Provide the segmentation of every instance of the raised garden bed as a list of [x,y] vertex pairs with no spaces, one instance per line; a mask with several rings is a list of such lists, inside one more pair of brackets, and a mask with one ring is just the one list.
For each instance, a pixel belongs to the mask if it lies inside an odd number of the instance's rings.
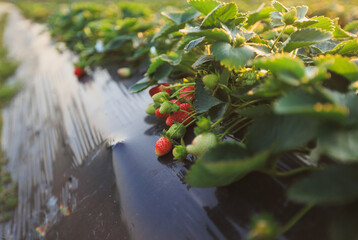
[[[86,212],[75,205],[64,204],[73,215],[65,216],[58,207],[52,222],[37,218],[43,233],[68,239],[82,236],[76,229],[85,231],[87,223],[98,227],[102,240],[109,232],[109,238],[156,239],[354,239],[357,235],[354,225],[356,221],[356,168],[357,152],[355,136],[358,69],[355,58],[358,48],[356,35],[357,21],[342,27],[335,21],[325,17],[306,17],[307,8],[303,6],[288,8],[275,1],[271,7],[248,13],[238,13],[235,4],[222,4],[215,1],[190,1],[192,8],[179,12],[165,12],[166,22],[157,31],[153,15],[140,12],[134,17],[142,19],[134,22],[131,15],[116,22],[120,16],[94,5],[75,5],[70,13],[57,15],[52,23],[54,36],[62,36],[68,47],[81,55],[75,67],[87,72],[74,71],[79,81],[72,75],[73,56],[65,50],[63,54],[55,53],[53,46],[49,45],[49,54],[38,53],[39,69],[51,69],[41,73],[47,81],[37,80],[31,85],[43,90],[50,109],[60,109],[55,113],[45,113],[45,119],[50,118],[73,159],[75,174],[81,174],[78,186],[86,182],[85,170],[92,168],[88,156],[105,138],[112,149],[114,178],[108,181],[117,185],[118,201],[104,217],[116,215],[121,231],[107,230],[98,226],[89,215],[80,223],[75,221]],[[191,105],[178,125],[186,127],[186,133],[182,141],[163,131],[169,129],[164,120],[146,114],[144,110],[154,99],[156,111],[173,116],[179,109],[168,101],[173,100]],[[170,151],[155,152],[155,145],[161,134],[184,152],[174,154],[179,161],[174,161]],[[153,100],[145,89],[159,82],[168,81],[173,86],[164,86]],[[193,150],[192,138],[210,134],[215,140],[206,141],[199,149]],[[51,177],[46,186],[59,200],[67,194],[54,190]],[[57,67],[44,63],[49,57],[61,61]],[[148,63],[149,67],[143,79],[133,85],[141,76]],[[96,68],[99,64],[112,66],[106,69]],[[132,78],[126,80],[123,72],[128,71]],[[123,65],[118,77],[116,64]],[[41,200],[39,211],[50,195]],[[108,19],[100,20],[104,12],[109,15]],[[72,32],[63,32],[72,25]],[[96,238],[95,231],[87,237]],[[169,110],[161,109],[166,102]],[[50,90],[57,93],[51,98]],[[137,95],[131,93],[145,90]],[[58,138],[48,135],[56,142]],[[33,76],[42,76],[36,71]],[[165,90],[171,90],[167,96]]]

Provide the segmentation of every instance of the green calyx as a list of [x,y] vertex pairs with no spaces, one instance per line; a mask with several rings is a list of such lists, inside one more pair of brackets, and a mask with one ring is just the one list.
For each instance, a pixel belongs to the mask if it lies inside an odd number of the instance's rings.
[[176,145],[172,151],[172,153],[174,157],[174,159],[178,160],[182,160],[186,158],[187,154],[186,147],[182,145],[177,145],[177,147]]
[[160,92],[158,93],[153,95],[152,98],[154,102],[158,103],[162,103],[168,100],[170,96],[169,95],[167,92]]

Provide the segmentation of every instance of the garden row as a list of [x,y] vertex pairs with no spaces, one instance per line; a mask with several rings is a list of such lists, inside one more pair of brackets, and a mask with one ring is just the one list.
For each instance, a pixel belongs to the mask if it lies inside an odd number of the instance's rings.
[[[172,152],[175,159],[182,160],[189,154],[198,157],[185,177],[190,185],[200,187],[224,186],[239,180],[253,171],[279,177],[285,177],[299,174],[300,178],[288,188],[287,198],[305,206],[290,222],[281,226],[272,219],[265,217],[256,219],[250,234],[251,239],[274,239],[286,231],[313,206],[328,205],[338,210],[331,227],[331,239],[356,239],[358,232],[354,225],[358,220],[358,102],[358,59],[357,20],[340,25],[338,20],[322,16],[307,17],[307,6],[287,7],[275,0],[270,7],[263,7],[251,12],[241,12],[235,3],[222,3],[212,0],[190,0],[186,10],[169,10],[156,15],[143,5],[135,3],[122,3],[108,7],[102,5],[83,3],[72,4],[70,8],[60,11],[52,18],[49,26],[56,40],[65,42],[67,47],[80,55],[75,72],[79,77],[95,66],[121,62],[129,67],[119,69],[118,73],[125,78],[141,67],[147,69],[144,78],[131,87],[133,93],[150,88],[149,92],[153,100],[146,112],[164,119],[168,127],[153,148],[158,156]],[[288,152],[308,154],[313,162],[309,165],[286,172],[279,171],[277,167],[282,156]],[[187,146],[182,139],[190,125],[194,127],[195,139]],[[230,136],[241,140],[231,141]]]
[[[9,102],[16,93],[18,89],[18,86],[12,84],[10,85],[6,83],[7,79],[13,75],[17,67],[18,63],[7,56],[7,49],[3,43],[3,37],[7,18],[7,14],[0,14],[0,111]],[[0,149],[0,222],[6,221],[10,219],[11,212],[17,205],[17,184],[12,182],[10,174],[3,165],[6,164],[7,159],[2,151]],[[0,113],[1,122],[0,120],[0,128],[2,128],[2,117]]]

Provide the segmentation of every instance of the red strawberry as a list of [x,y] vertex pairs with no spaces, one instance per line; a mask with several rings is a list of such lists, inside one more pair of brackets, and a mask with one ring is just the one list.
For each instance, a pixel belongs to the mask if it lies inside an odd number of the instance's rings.
[[[193,110],[189,108],[193,108],[191,107],[193,106],[188,103],[183,103],[179,105],[180,110],[178,111],[173,113],[167,118],[166,123],[168,126],[172,126],[174,122],[182,123],[183,121],[185,125],[186,124],[190,123],[193,119],[194,118],[190,116],[193,111]],[[182,110],[184,111],[181,111]]]
[[195,92],[195,87],[193,86],[189,86],[184,88],[179,91],[180,93],[179,97],[182,98],[183,98],[187,101],[194,101],[195,99],[194,90]]
[[179,107],[180,109],[188,112],[192,112],[194,110],[190,109],[193,107],[191,104],[187,103],[183,103],[179,105]]
[[75,76],[80,77],[84,75],[85,73],[84,69],[81,67],[76,66],[74,70],[74,75],[77,75]]
[[150,96],[156,95],[155,94],[160,92],[165,91],[169,94],[170,94],[170,89],[166,89],[164,88],[169,86],[169,84],[165,83],[161,84],[160,84],[150,89],[149,92]]
[[161,156],[165,155],[170,152],[172,148],[172,144],[170,140],[168,138],[162,137],[156,142],[155,147],[155,153],[157,156]]
[[170,115],[168,114],[162,114],[159,112],[159,108],[155,110],[155,115],[159,118],[167,119],[166,118]]
[[173,99],[169,101],[176,104],[179,106],[181,105],[179,104],[181,104],[179,100],[175,99]]

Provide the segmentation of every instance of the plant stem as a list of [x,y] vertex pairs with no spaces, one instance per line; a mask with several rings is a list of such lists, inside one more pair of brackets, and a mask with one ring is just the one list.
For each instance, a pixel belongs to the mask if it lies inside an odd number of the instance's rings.
[[179,87],[182,87],[194,85],[196,84],[193,82],[192,83],[188,83],[178,84],[174,85],[176,84],[169,86],[163,88],[166,89],[167,89]]
[[297,168],[293,170],[284,172],[276,171],[274,172],[275,176],[280,177],[288,177],[302,172],[314,170],[318,170],[321,168],[309,166],[305,166],[307,167],[303,167]]
[[285,31],[286,25],[287,24],[285,24],[279,35],[274,42],[271,49],[274,50],[274,48],[277,43],[281,37],[284,31]]
[[293,227],[306,213],[314,207],[314,204],[308,204],[304,207],[294,216],[282,227],[280,232],[279,235],[281,235],[283,234]]

